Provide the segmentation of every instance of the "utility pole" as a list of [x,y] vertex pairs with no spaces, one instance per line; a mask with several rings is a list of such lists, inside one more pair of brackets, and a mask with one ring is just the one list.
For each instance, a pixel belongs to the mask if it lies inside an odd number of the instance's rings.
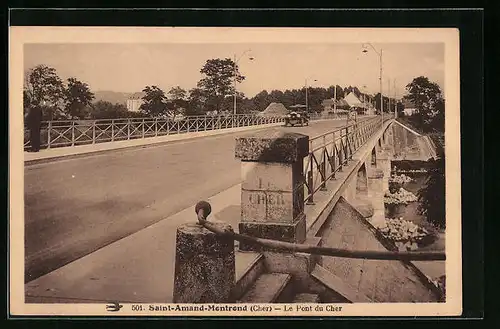
[[393,89],[394,93],[395,105],[394,116],[396,120],[397,117],[397,109],[398,101],[396,100],[397,96],[396,85],[396,79],[394,79],[393,82]]
[[387,81],[388,81],[388,111],[390,114],[391,110],[391,98],[390,87],[391,89],[390,82],[391,82],[389,78]]
[[237,99],[236,82],[236,64],[237,60],[236,58],[236,54],[234,54],[233,71],[234,90],[234,94],[233,109],[234,115],[236,115],[237,109]]
[[306,91],[305,89],[306,97],[306,113],[310,113],[308,111],[308,90],[307,79],[305,79],[305,87]]
[[[305,89],[306,95],[306,113],[309,113],[308,108],[308,78],[306,78],[305,81],[305,87],[306,91]],[[313,82],[316,82],[317,80],[318,79],[314,79]]]
[[[383,49],[381,48],[379,53],[371,43],[362,44],[364,48],[366,46],[363,45],[369,45],[373,50],[379,57],[380,67],[379,79],[380,91],[380,104],[382,123],[383,121],[383,100],[382,87],[383,83],[382,79],[383,73]],[[362,53],[366,53],[368,52],[365,48]]]
[[337,95],[337,91],[336,91],[337,89],[335,84],[334,89],[334,114],[336,114],[336,107]]
[[[236,115],[237,109],[237,92],[236,88],[237,76],[236,77],[237,72],[236,67],[237,69],[237,64],[244,54],[251,51],[251,49],[247,49],[241,54],[239,58],[238,59],[236,54],[234,54],[233,69],[233,80],[234,86],[233,84],[234,90],[234,94],[233,109],[234,115]],[[248,59],[251,61],[255,58],[251,57]]]
[[[381,107],[381,111],[382,125],[384,122],[383,115],[383,102],[382,85],[382,48],[380,51],[380,78],[379,76],[380,84],[380,97]],[[372,47],[373,49],[373,46]]]

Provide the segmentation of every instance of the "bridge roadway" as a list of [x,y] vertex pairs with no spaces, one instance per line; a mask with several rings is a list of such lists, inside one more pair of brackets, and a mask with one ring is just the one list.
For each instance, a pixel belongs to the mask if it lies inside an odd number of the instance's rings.
[[[234,158],[235,138],[253,134],[249,131],[176,142],[143,148],[138,148],[46,163],[25,166],[25,283],[36,278],[172,215],[206,198],[241,182],[241,169],[239,161]],[[302,133],[312,137],[345,125],[345,120],[316,121],[305,127],[277,127],[265,128],[270,131],[284,130]]]

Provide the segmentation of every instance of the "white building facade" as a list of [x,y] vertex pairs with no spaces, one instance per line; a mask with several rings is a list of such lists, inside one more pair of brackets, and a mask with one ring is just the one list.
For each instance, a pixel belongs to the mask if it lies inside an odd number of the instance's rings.
[[128,111],[133,112],[139,112],[140,110],[140,106],[145,102],[141,99],[144,95],[144,93],[140,92],[142,93],[136,93],[132,95],[127,99],[126,106]]

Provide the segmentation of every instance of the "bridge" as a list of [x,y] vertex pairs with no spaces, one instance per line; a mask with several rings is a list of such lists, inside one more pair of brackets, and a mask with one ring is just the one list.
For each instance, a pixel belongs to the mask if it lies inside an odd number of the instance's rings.
[[[220,285],[211,295],[252,302],[299,301],[305,299],[342,302],[378,301],[438,301],[444,298],[429,278],[428,269],[444,268],[443,253],[430,253],[391,259],[397,248],[376,230],[385,222],[384,196],[391,173],[391,160],[406,159],[425,160],[434,155],[431,142],[395,122],[391,117],[360,117],[357,123],[346,126],[346,119],[316,118],[306,127],[283,127],[280,118],[270,122],[234,120],[231,126],[197,125],[196,132],[179,130],[177,134],[158,137],[158,122],[155,129],[157,136],[99,143],[89,143],[83,146],[54,148],[25,156],[25,262],[26,302],[102,302],[109,301],[161,303],[170,302],[198,302],[205,297],[183,291],[182,286],[199,287],[203,282],[181,282],[193,264],[184,264],[176,258],[180,234],[193,225],[206,236],[212,236],[196,222],[194,206],[200,199],[210,203],[212,220],[224,223],[243,236],[294,244],[306,248],[299,253],[281,252],[256,246],[254,241],[236,241],[227,256],[233,260],[228,271],[210,266],[215,274],[228,275],[230,287]],[[348,258],[319,255],[322,246],[367,252]],[[307,255],[307,246],[317,251]],[[379,260],[365,260],[378,254]],[[409,150],[408,144],[417,145],[416,149]],[[220,292],[224,289],[230,292],[230,296]],[[391,279],[399,284],[387,284]]]

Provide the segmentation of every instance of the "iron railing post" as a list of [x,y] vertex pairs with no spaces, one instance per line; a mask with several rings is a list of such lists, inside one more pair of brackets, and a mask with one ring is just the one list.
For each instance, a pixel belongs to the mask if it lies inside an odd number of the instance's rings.
[[320,190],[322,191],[326,191],[327,190],[326,185],[326,165],[327,157],[326,134],[325,136],[324,134],[323,139],[322,159],[320,166],[321,173],[320,173],[322,184],[321,183]]
[[314,191],[313,180],[313,176],[312,171],[308,171],[307,174],[307,178],[309,189],[309,196],[306,203],[308,205],[314,205]]
[[313,169],[314,171],[313,164],[313,155],[311,155],[310,158],[310,163],[309,161],[310,166],[308,167],[310,167],[307,175],[308,185],[310,189],[310,196],[307,201],[307,204],[310,205],[314,205],[314,182]]
[[72,146],[74,146],[75,142],[75,122],[76,121],[72,120],[71,125],[72,141]]
[[339,166],[338,171],[341,172],[342,172],[344,163],[343,155],[344,151],[344,145],[342,137],[342,130],[340,130],[339,133],[339,140],[340,144],[338,148],[336,154],[337,152],[339,162]]
[[322,182],[320,189],[321,191],[325,191],[327,190],[326,183],[326,158],[324,154],[323,157],[320,167],[322,176],[321,174],[321,178]]
[[49,121],[48,123],[48,127],[47,131],[48,129],[47,144],[47,148],[50,149],[51,147],[51,135],[52,125],[52,121]]
[[330,180],[335,180],[336,168],[336,160],[335,162],[336,154],[336,145],[335,134],[333,131],[332,136],[332,146],[330,160],[329,158],[330,167],[332,171],[332,175],[330,178]]
[[349,143],[347,133],[348,135],[348,127],[346,127],[345,130],[345,139],[343,156],[345,164],[346,165],[348,164],[349,154],[348,149],[348,145]]

